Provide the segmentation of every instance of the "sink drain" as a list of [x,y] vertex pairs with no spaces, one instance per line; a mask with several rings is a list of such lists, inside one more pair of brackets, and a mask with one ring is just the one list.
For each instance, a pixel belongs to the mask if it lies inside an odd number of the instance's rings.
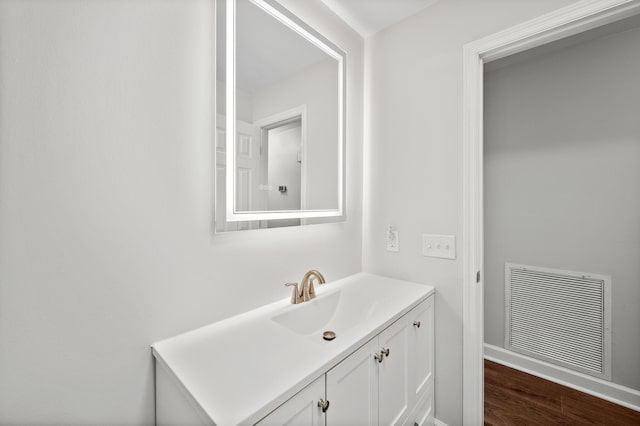
[[327,331],[323,332],[323,339],[329,341],[334,340],[336,337],[336,333],[332,331]]

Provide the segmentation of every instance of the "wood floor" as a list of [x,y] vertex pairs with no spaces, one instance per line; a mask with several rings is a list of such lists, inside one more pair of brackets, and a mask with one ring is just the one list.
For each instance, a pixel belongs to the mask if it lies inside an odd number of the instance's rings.
[[609,426],[632,425],[640,426],[640,412],[635,411],[549,381],[504,366],[485,359],[485,396],[484,417],[485,425],[493,426],[516,425],[603,425]]

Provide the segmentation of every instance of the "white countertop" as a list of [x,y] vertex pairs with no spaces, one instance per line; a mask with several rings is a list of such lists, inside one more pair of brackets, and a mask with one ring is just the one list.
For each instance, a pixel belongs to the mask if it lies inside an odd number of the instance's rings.
[[[360,273],[316,287],[316,300],[291,306],[289,298],[153,344],[153,353],[157,360],[169,370],[214,423],[218,425],[254,424],[307,385],[433,293],[433,287],[364,273]],[[305,330],[294,331],[277,323],[272,318],[283,315],[294,316],[325,306],[314,302],[330,298],[337,301],[337,307],[328,324],[318,324],[322,328],[304,335]],[[331,342],[322,340],[322,332],[328,329],[336,332],[337,338]]]

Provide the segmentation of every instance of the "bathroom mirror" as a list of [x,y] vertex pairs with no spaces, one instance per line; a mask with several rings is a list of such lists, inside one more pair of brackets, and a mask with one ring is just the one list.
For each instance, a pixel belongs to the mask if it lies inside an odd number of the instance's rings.
[[[344,215],[345,99],[345,54],[338,48],[275,1],[263,0],[217,0],[217,114],[216,151],[217,183],[216,230],[227,230],[298,225],[312,218],[336,218]],[[233,222],[241,222],[244,226],[233,226]]]

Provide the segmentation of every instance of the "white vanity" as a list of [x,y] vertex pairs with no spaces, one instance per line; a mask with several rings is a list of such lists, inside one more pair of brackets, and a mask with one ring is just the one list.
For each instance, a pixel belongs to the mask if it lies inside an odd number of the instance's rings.
[[[271,425],[364,425],[391,424],[424,425],[433,423],[434,347],[434,287],[363,273],[316,287],[316,299],[299,304],[291,304],[289,298],[154,344],[153,352],[156,362],[156,420],[158,425],[223,425],[248,424]],[[336,339],[329,341],[322,339],[325,331],[335,331]]]

